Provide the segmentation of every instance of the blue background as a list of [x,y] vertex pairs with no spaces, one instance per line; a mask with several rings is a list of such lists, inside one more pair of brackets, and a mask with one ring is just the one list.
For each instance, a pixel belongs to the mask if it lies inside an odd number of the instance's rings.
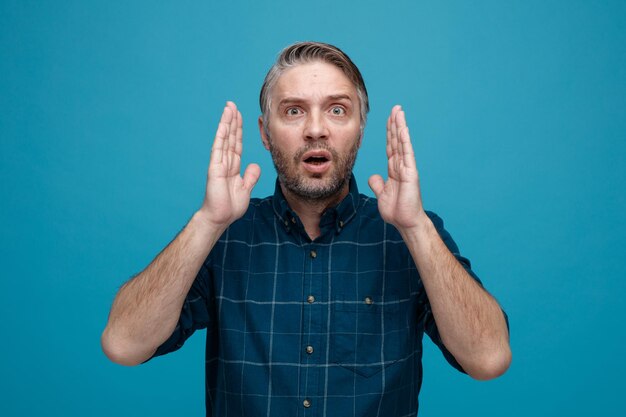
[[110,363],[100,350],[99,337],[118,286],[141,269],[174,237],[201,203],[211,142],[225,100],[236,100],[244,116],[244,163],[259,162],[264,172],[253,196],[265,196],[273,190],[274,171],[256,128],[258,93],[265,73],[282,47],[294,41],[314,39],[333,43],[344,49],[362,69],[373,107],[355,171],[361,191],[371,195],[366,180],[373,173],[385,174],[384,123],[393,103],[404,105],[415,146],[426,207],[438,212],[483,281],[510,314],[514,361],[506,376],[490,382],[476,382],[450,368],[429,341],[426,345],[420,416],[551,416],[616,415],[623,410],[625,319],[626,177],[626,1],[438,1],[353,2],[325,1],[189,2],[2,1],[0,8],[0,252],[2,260],[0,287],[0,415],[9,416],[204,415],[203,332],[190,339],[183,350],[140,367],[126,368]]

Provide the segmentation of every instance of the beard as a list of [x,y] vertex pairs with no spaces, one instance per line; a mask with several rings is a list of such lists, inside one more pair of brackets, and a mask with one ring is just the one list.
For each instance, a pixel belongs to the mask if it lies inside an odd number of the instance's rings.
[[[340,155],[324,141],[311,142],[298,150],[291,160],[269,140],[269,148],[280,183],[288,190],[305,201],[324,200],[329,199],[339,194],[343,187],[349,180],[355,163],[360,140],[359,142],[358,137],[346,155]],[[325,150],[331,153],[333,166],[331,170],[330,177],[323,181],[323,174],[317,174],[309,178],[298,174],[297,169],[303,155],[310,150]]]

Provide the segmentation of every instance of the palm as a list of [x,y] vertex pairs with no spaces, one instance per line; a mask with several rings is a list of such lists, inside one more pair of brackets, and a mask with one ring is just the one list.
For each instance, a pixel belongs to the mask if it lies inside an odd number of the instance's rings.
[[371,177],[369,183],[377,198],[379,211],[385,221],[392,224],[398,228],[409,228],[416,225],[423,211],[419,187],[419,177],[415,162],[415,158],[404,113],[399,106],[395,106],[392,111],[387,123],[387,140],[388,178],[386,183],[379,174]]
[[216,134],[212,149],[210,162],[208,170],[206,192],[202,210],[209,221],[216,225],[227,226],[244,214],[249,204],[251,191],[260,176],[260,167],[255,164],[249,164],[243,177],[240,175],[242,147],[242,117],[234,103],[228,102],[223,112]]

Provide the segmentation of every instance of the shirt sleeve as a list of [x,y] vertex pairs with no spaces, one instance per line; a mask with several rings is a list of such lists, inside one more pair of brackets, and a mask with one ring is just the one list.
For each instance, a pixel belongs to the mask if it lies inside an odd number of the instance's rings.
[[[448,363],[461,372],[466,373],[454,357],[448,350],[443,343],[438,330],[427,296],[425,295],[426,298],[422,315],[419,319],[423,320],[424,326],[424,330],[441,351]],[[448,231],[444,227],[443,220],[435,213],[427,211],[426,213],[433,223],[439,235],[446,246],[472,278],[482,287],[484,286],[481,281],[471,268],[471,263],[469,259],[461,255],[458,247]],[[507,326],[509,327],[508,318],[505,312],[503,312]]]
[[208,327],[212,321],[212,301],[210,281],[210,257],[203,264],[190,290],[185,299],[177,325],[172,334],[156,351],[152,357],[160,356],[177,350],[182,347],[186,340],[197,330]]

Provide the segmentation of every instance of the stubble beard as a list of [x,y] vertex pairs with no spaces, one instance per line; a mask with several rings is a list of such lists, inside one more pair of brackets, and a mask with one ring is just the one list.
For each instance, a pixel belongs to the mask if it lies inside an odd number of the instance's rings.
[[[299,149],[291,160],[269,141],[269,148],[276,171],[281,185],[298,197],[306,201],[318,201],[331,199],[339,194],[350,178],[356,159],[359,143],[358,137],[347,154],[341,156],[324,141],[312,142]],[[314,175],[310,178],[305,178],[297,173],[297,168],[301,162],[302,155],[311,150],[325,150],[332,154],[332,162],[335,166],[331,168],[331,176],[324,181],[321,174]]]

